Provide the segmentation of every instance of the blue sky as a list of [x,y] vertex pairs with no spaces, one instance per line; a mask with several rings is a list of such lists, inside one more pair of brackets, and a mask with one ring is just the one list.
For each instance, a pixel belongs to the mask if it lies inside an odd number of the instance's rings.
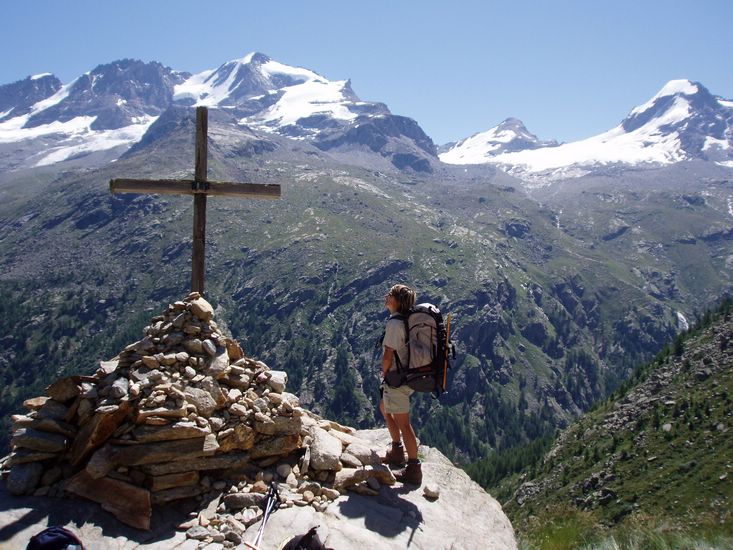
[[733,99],[733,71],[731,67],[733,4],[730,0],[700,0],[691,3],[676,0],[496,1],[371,0],[367,2],[312,0],[288,1],[234,1],[144,0],[106,1],[6,0],[3,4],[3,32],[0,83],[8,83],[40,72],[53,72],[65,83],[100,64],[126,57],[158,61],[173,68],[195,73],[258,50],[286,64],[307,67],[332,80],[352,79],[352,88],[362,99],[387,103],[393,113],[415,118],[437,144],[460,139],[492,127],[508,117],[519,117],[539,138],[570,141],[595,135],[613,127],[635,106],[651,98],[668,80],[682,78],[699,81],[714,94]]

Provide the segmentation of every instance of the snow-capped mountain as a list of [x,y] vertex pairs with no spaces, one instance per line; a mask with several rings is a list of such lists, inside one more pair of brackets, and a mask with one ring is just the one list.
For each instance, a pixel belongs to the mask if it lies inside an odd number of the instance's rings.
[[113,150],[113,154],[118,154],[140,139],[147,129],[170,104],[174,86],[189,77],[188,73],[177,73],[157,63],[145,63],[134,60],[122,60],[97,67],[63,86],[54,75],[38,75],[13,84],[0,86],[0,151],[6,152],[12,148],[14,155],[10,157],[5,156],[5,168],[39,166],[52,164],[96,152]]
[[23,80],[7,85],[0,87],[0,121],[29,113],[32,108],[36,103],[45,99],[56,93],[62,86],[61,81],[50,73],[46,73],[37,75],[30,76]]
[[476,134],[451,146],[447,151],[440,155],[441,161],[452,164],[474,164],[503,153],[508,153],[557,145],[557,141],[542,141],[535,135],[529,132],[522,122],[515,118],[508,118],[495,127],[487,131]]
[[489,163],[498,165],[508,172],[521,177],[561,177],[583,175],[600,166],[613,165],[661,165],[694,159],[710,160],[729,165],[733,164],[733,102],[713,95],[701,84],[687,80],[675,80],[669,82],[649,101],[633,109],[618,126],[602,134],[583,140],[555,146],[535,147],[511,151],[497,147],[495,141],[477,139],[480,134],[457,144],[439,156],[443,162],[454,164],[472,164]]
[[160,115],[170,108],[180,116],[181,107],[204,105],[226,111],[242,129],[264,135],[275,134],[293,139],[309,141],[322,150],[335,152],[355,147],[376,152],[401,168],[408,166],[416,170],[430,170],[430,162],[437,159],[434,144],[413,120],[391,114],[385,104],[361,101],[352,90],[349,81],[331,81],[310,70],[282,64],[260,53],[251,53],[243,58],[225,63],[216,69],[194,74],[175,71],[158,63],[124,60],[100,66],[63,86],[53,75],[40,75],[0,87],[0,157],[0,169],[40,166],[77,158],[96,152],[102,161],[113,160],[142,138]]
[[283,134],[298,134],[303,131],[315,136],[317,125],[308,124],[318,118],[349,122],[354,121],[360,115],[385,115],[390,113],[383,104],[362,102],[353,92],[348,81],[330,81],[310,70],[287,66],[259,53],[252,53],[239,60],[227,62],[215,70],[209,70],[192,76],[174,88],[173,102],[190,105],[201,105],[231,109],[241,115],[240,123]]
[[391,160],[392,164],[400,168],[409,167],[418,171],[430,170],[430,161],[437,160],[435,145],[414,120],[392,114],[384,103],[361,101],[353,91],[349,81],[331,81],[308,69],[289,66],[276,61],[261,53],[251,53],[243,58],[225,63],[217,69],[196,74],[175,87],[173,100],[176,104],[209,106],[228,110],[237,117],[238,124],[252,130],[311,142],[322,150],[335,152],[355,147],[367,149]]

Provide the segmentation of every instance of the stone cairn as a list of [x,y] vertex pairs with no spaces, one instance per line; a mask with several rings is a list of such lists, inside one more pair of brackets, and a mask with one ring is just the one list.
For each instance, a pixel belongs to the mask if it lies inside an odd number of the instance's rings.
[[130,345],[111,361],[102,361],[94,376],[73,376],[57,380],[46,389],[46,395],[26,400],[27,415],[13,415],[12,451],[2,464],[9,492],[53,497],[80,496],[97,502],[123,522],[140,529],[150,529],[153,506],[189,498],[200,498],[198,512],[182,525],[190,538],[232,546],[241,543],[244,531],[260,519],[270,480],[279,481],[281,507],[312,506],[320,512],[347,490],[376,495],[381,484],[392,485],[396,481],[390,469],[382,465],[376,450],[366,441],[353,436],[355,430],[324,419],[300,407],[298,397],[285,391],[287,374],[245,356],[238,342],[222,334],[213,319],[213,307],[197,293],[192,293],[183,301],[174,302],[144,330],[144,339]]

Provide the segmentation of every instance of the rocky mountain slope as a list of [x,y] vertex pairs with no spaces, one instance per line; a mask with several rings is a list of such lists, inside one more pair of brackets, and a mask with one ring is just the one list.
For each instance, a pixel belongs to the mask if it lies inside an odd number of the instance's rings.
[[550,537],[560,537],[563,530],[573,532],[576,540],[565,542],[571,545],[605,536],[603,529],[620,539],[645,530],[661,529],[669,539],[683,535],[704,538],[725,548],[733,538],[733,520],[730,513],[733,494],[730,477],[733,473],[733,380],[731,339],[733,335],[732,307],[729,300],[716,314],[707,314],[689,334],[680,336],[651,363],[637,370],[633,377],[607,401],[563,432],[552,449],[536,467],[537,477],[505,480],[503,485],[522,484],[505,506],[517,529],[535,540]]
[[[417,400],[416,417],[422,438],[458,459],[475,459],[494,449],[515,445],[561,426],[614,389],[641,360],[648,359],[695,315],[731,288],[731,170],[701,159],[639,171],[605,166],[584,177],[527,190],[524,182],[488,165],[451,166],[436,161],[430,141],[415,122],[390,114],[381,104],[358,101],[346,82],[331,82],[306,69],[288,67],[257,53],[194,76],[131,60],[104,65],[67,86],[46,75],[2,89],[4,113],[0,128],[7,135],[0,174],[0,276],[3,352],[0,356],[0,416],[5,418],[63,373],[90,372],[98,357],[113,354],[143,327],[149,312],[187,292],[189,281],[191,200],[183,197],[109,196],[106,182],[116,177],[191,177],[193,158],[193,103],[211,104],[209,174],[212,179],[283,184],[283,200],[272,203],[210,199],[207,244],[207,297],[218,309],[218,317],[252,354],[289,374],[292,388],[313,411],[364,428],[375,425],[378,378],[374,345],[385,319],[381,300],[388,285],[403,280],[416,286],[420,297],[454,314],[458,354],[448,393],[438,404],[426,396]],[[132,126],[144,133],[139,141],[121,140],[115,148],[65,154],[98,133],[128,131]],[[51,152],[59,152],[52,164],[36,165]],[[86,128],[70,135],[64,127],[84,123]],[[18,141],[14,132],[39,133]],[[48,110],[60,118],[52,122],[43,118]]]
[[[392,169],[372,170],[339,164],[316,146],[303,142],[297,151],[273,134],[266,146],[259,136],[218,120],[225,112],[211,111],[210,178],[284,184],[281,202],[209,200],[207,298],[220,309],[219,317],[250,352],[289,374],[292,386],[309,409],[363,428],[375,424],[378,377],[373,347],[385,320],[381,299],[387,287],[400,279],[415,284],[421,297],[454,314],[459,354],[442,407],[427,397],[416,406],[423,439],[456,456],[479,457],[490,449],[519,443],[566,422],[616,386],[640,360],[652,356],[694,313],[730,287],[731,226],[725,168],[701,164],[613,178],[586,179],[586,191],[553,187],[537,199],[526,195],[517,181],[490,168],[450,169],[426,175]],[[181,109],[175,116],[162,115],[142,142],[117,162],[99,169],[60,172],[49,167],[3,174],[0,209],[4,335],[2,412],[5,417],[59,374],[88,370],[100,355],[110,355],[144,325],[148,310],[185,292],[189,283],[191,201],[183,197],[109,196],[106,182],[113,177],[188,177],[193,157],[193,111]]]
[[[269,485],[280,508],[268,529],[264,544],[272,547],[282,538],[304,533],[316,525],[328,546],[351,547],[361,544],[383,548],[400,548],[408,544],[420,548],[447,548],[516,548],[512,528],[498,504],[437,451],[421,446],[425,473],[423,488],[398,485],[391,470],[379,459],[390,439],[385,430],[361,433],[300,408],[298,397],[285,391],[287,375],[243,354],[240,344],[223,334],[213,318],[213,307],[196,292],[151,319],[142,339],[128,345],[110,361],[103,361],[94,376],[73,375],[54,381],[41,396],[25,401],[28,414],[14,416],[13,452],[3,462],[10,494],[71,498],[73,494],[99,503],[120,521],[141,530],[162,529],[152,511],[164,506],[186,507],[195,510],[176,527],[189,539],[188,547],[235,547],[254,539],[262,521]],[[477,514],[477,527],[469,530],[456,526],[467,507]],[[177,535],[163,543],[170,549],[182,542]],[[9,547],[26,547],[24,538],[14,537]],[[84,541],[90,546],[107,544],[97,538]],[[9,520],[0,530],[15,528]]]
[[[733,159],[733,101],[712,95],[702,84],[685,80],[676,80],[668,83],[645,104],[635,107],[618,126],[602,134],[567,144],[541,143],[533,136],[524,132],[507,133],[501,126],[458,143],[440,155],[442,162],[461,164],[491,163],[518,177],[544,180],[578,176],[596,172],[596,168],[617,165],[642,167],[674,164],[683,160],[702,159],[720,163],[729,167]],[[496,144],[506,140],[521,147],[500,147]]]

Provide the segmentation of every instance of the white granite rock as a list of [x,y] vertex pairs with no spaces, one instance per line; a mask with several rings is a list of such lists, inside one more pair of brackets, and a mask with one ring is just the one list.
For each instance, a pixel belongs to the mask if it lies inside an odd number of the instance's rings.
[[310,463],[309,467],[314,470],[340,470],[342,466],[340,460],[342,450],[342,446],[340,441],[321,428],[315,426],[311,431],[312,441],[310,448]]

